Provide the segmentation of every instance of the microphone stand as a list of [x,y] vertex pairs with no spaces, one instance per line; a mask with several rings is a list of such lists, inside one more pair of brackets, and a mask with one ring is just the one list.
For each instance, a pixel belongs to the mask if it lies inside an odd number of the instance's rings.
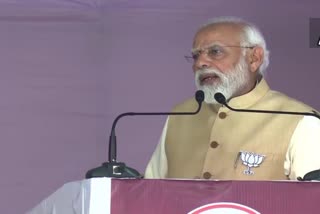
[[145,112],[147,113],[139,112],[141,113],[130,112],[124,113],[117,116],[112,125],[111,133],[109,139],[108,162],[103,162],[102,166],[92,169],[87,172],[85,177],[88,179],[90,178],[99,177],[124,178],[143,178],[143,176],[136,170],[130,167],[126,166],[126,164],[122,162],[117,162],[116,158],[117,150],[116,136],[115,131],[116,125],[120,118],[127,116],[134,116],[141,115],[139,116],[158,115],[194,115],[198,113],[201,109],[204,98],[204,91],[198,90],[195,95],[195,98],[198,104],[198,109],[194,112]]
[[297,179],[297,180],[302,181],[320,181],[320,171],[319,169],[317,170],[311,171],[304,175],[303,178],[299,176]]

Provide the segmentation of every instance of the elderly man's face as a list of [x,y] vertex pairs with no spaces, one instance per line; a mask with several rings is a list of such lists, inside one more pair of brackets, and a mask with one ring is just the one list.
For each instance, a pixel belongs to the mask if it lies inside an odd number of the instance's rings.
[[251,72],[249,72],[247,60],[242,53],[243,49],[239,47],[240,45],[240,41],[241,27],[234,24],[217,24],[219,25],[210,26],[198,32],[195,37],[193,45],[193,56],[194,60],[193,69],[195,73],[195,79],[197,87],[205,92],[206,102],[209,103],[215,103],[213,96],[215,93],[220,92],[224,94],[227,99],[244,94],[251,90],[255,82],[255,78]]

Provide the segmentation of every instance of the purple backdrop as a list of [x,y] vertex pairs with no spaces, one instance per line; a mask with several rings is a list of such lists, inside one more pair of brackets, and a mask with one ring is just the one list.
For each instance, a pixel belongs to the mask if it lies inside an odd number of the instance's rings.
[[[266,77],[272,87],[320,109],[320,100],[317,95],[320,60],[320,49],[309,49],[309,17],[319,17],[320,1],[289,1],[281,3],[275,0],[262,2],[247,0],[240,1],[148,0],[46,0],[13,1],[0,0],[0,55],[1,68],[0,89],[0,138],[1,142],[0,157],[0,167],[2,171],[0,179],[0,205],[2,213],[24,213],[65,183],[74,180],[83,179],[86,171],[101,164],[107,157],[107,141],[112,121],[117,114],[128,111],[169,111],[173,105],[192,95],[195,90],[191,66],[182,57],[190,51],[193,35],[198,26],[211,17],[223,15],[240,16],[257,24],[265,35],[271,54],[271,63]],[[165,118],[134,117],[121,120],[117,128],[118,144],[118,159],[143,172],[146,165],[158,141]]]

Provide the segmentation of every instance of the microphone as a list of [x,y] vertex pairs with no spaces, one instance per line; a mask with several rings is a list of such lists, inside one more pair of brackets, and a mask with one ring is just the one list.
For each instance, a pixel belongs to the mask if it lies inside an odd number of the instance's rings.
[[200,112],[204,98],[204,91],[198,90],[195,94],[195,98],[198,104],[197,110],[193,112],[131,112],[123,113],[117,116],[112,125],[111,133],[109,139],[108,162],[103,163],[102,166],[89,170],[86,174],[86,178],[101,177],[124,178],[142,178],[143,176],[136,170],[125,165],[127,164],[121,162],[117,162],[117,146],[115,130],[117,123],[120,118],[127,116],[147,116],[152,115],[156,116],[171,115],[194,115]]
[[225,97],[222,93],[218,92],[219,93],[215,93],[214,97],[217,102],[225,106],[229,109],[233,111],[240,112],[244,112],[259,113],[263,113],[280,114],[293,115],[297,115],[312,116],[317,118],[320,119],[320,115],[318,115],[314,110],[313,112],[315,113],[307,112],[297,112],[281,111],[263,110],[245,109],[236,109],[228,105]]
[[[236,109],[228,105],[225,97],[222,93],[218,92],[219,93],[215,93],[214,97],[217,102],[225,106],[229,109],[236,112],[241,112],[260,113],[265,113],[278,114],[295,115],[312,116],[317,118],[320,119],[320,115],[318,115],[314,110],[313,113],[309,112],[299,112],[279,111],[264,110],[244,109]],[[318,170],[316,170],[306,173],[303,178],[299,177],[298,176],[297,180],[302,181],[307,181],[316,180],[320,181],[320,169]]]

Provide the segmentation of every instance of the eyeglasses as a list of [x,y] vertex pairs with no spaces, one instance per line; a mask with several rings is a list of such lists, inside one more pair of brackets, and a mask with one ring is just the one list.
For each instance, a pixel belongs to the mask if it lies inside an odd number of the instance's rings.
[[184,56],[187,61],[191,63],[193,63],[198,60],[198,59],[202,53],[205,53],[210,59],[214,60],[218,60],[223,58],[227,55],[228,51],[227,52],[226,47],[229,47],[244,48],[252,49],[256,46],[242,46],[224,45],[226,46],[220,45],[214,45],[206,48],[195,50],[192,51],[191,56]]

